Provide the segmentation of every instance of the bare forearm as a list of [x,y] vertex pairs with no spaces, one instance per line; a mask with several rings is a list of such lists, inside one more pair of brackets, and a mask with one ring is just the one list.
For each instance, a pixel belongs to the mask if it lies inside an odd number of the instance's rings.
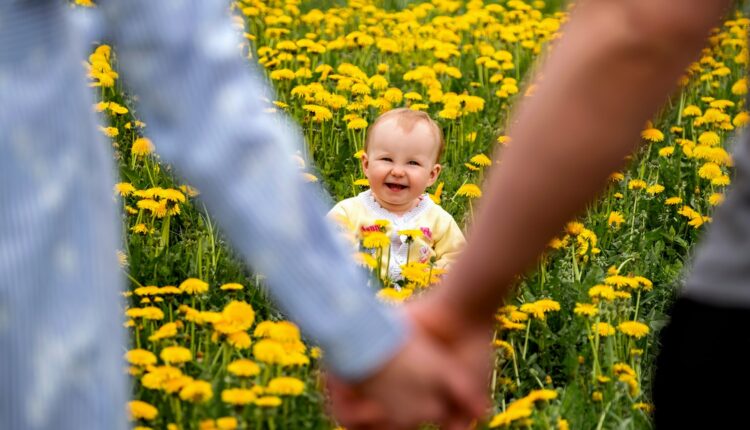
[[643,125],[673,89],[680,74],[704,44],[709,31],[729,4],[728,0],[694,0],[680,6],[681,12],[664,17],[659,15],[675,8],[668,0],[620,1],[601,0],[581,4],[566,28],[564,35],[543,67],[535,94],[524,101],[517,113],[510,131],[512,141],[502,154],[501,163],[491,174],[486,195],[469,238],[469,246],[454,267],[439,297],[463,319],[488,320],[507,294],[513,277],[521,273],[534,263],[552,236],[603,189],[608,175],[621,166],[625,156],[635,149]]

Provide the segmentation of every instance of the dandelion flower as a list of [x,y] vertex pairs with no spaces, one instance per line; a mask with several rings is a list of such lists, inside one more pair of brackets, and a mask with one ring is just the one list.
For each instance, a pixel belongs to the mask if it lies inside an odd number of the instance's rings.
[[659,130],[655,128],[649,128],[642,131],[640,136],[645,140],[653,142],[660,142],[664,140],[664,134]]
[[695,117],[703,115],[701,109],[697,106],[693,105],[689,105],[683,109],[682,114],[683,116],[688,117]]
[[253,403],[257,406],[266,408],[277,407],[281,405],[282,401],[279,397],[275,396],[265,396],[256,399]]
[[135,156],[144,156],[150,154],[154,151],[154,146],[150,139],[142,137],[135,140],[131,148],[131,154]]
[[228,283],[223,285],[219,288],[222,290],[240,290],[244,289],[244,285],[237,283]]
[[593,304],[583,303],[576,303],[575,310],[574,308],[574,313],[577,315],[592,317],[598,314],[598,310]]
[[639,179],[631,179],[628,184],[628,188],[632,190],[637,190],[644,189],[647,187],[647,183],[643,180]]
[[304,382],[299,379],[292,377],[276,377],[269,381],[266,391],[268,394],[297,396],[303,393],[305,386]]
[[114,190],[120,195],[124,197],[128,196],[137,190],[135,188],[131,183],[127,182],[119,182],[121,183],[117,183],[114,187]]
[[492,160],[484,154],[477,154],[470,159],[470,162],[478,166],[486,167],[492,165]]
[[182,292],[190,294],[198,294],[207,292],[209,287],[208,283],[196,278],[189,278],[180,284],[179,288]]
[[145,367],[155,364],[157,360],[156,356],[151,352],[147,350],[141,349],[131,349],[126,353],[125,357],[128,362],[133,365]]
[[184,347],[178,346],[171,346],[163,349],[160,356],[165,363],[172,364],[178,364],[188,362],[192,360],[192,354],[190,350]]
[[150,404],[146,402],[138,400],[134,400],[129,402],[128,403],[128,407],[129,415],[131,420],[141,419],[149,421],[155,419],[158,414],[157,408]]
[[594,328],[599,335],[603,337],[610,336],[615,334],[615,328],[609,324],[605,322],[599,322]]
[[210,400],[213,396],[213,392],[211,384],[206,381],[197,380],[190,383],[181,389],[179,395],[182,400],[189,401],[195,403],[202,403]]
[[610,226],[614,225],[619,228],[621,224],[625,221],[623,216],[620,212],[616,211],[612,211],[609,216],[608,219],[608,225]]
[[698,138],[698,142],[705,145],[714,146],[719,144],[721,140],[719,135],[715,132],[711,131],[707,131],[700,134]]
[[715,163],[711,162],[707,162],[700,167],[698,171],[698,175],[702,178],[710,180],[720,177],[723,173],[719,165]]
[[471,198],[478,198],[482,196],[482,191],[477,185],[473,184],[465,184],[460,187],[456,193],[459,196],[463,196]]
[[716,206],[720,204],[724,201],[724,195],[720,193],[714,193],[709,196],[708,200],[709,202],[712,206]]
[[253,347],[253,356],[259,361],[270,364],[280,363],[282,360],[285,353],[283,346],[279,342],[268,339],[264,339],[257,342]]
[[257,397],[253,391],[249,389],[235,388],[222,390],[221,397],[222,402],[233,405],[245,405],[253,403]]
[[218,430],[234,430],[238,428],[238,420],[234,417],[221,417],[216,420],[216,426]]
[[646,192],[651,195],[655,195],[660,193],[664,191],[665,189],[664,185],[659,184],[655,184],[646,188]]
[[627,321],[619,324],[618,329],[623,333],[629,336],[639,339],[643,337],[649,333],[649,327],[642,323],[635,321]]

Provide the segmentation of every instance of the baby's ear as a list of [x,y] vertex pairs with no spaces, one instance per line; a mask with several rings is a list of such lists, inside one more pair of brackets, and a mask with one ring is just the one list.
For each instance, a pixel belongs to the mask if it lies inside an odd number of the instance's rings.
[[433,167],[430,174],[430,178],[429,185],[431,185],[438,179],[439,175],[442,170],[442,168],[441,164],[437,163],[433,165]]
[[365,171],[368,169],[369,165],[369,161],[366,153],[362,154],[362,155],[360,160],[363,171]]

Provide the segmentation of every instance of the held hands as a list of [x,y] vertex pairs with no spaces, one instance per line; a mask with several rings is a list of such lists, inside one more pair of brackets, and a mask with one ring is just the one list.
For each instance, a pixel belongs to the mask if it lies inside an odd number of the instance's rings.
[[461,430],[469,428],[471,422],[485,414],[488,407],[487,389],[490,367],[490,355],[491,327],[464,327],[445,318],[448,314],[438,301],[429,296],[406,305],[405,310],[414,327],[411,337],[404,346],[384,367],[364,381],[351,385],[333,376],[328,377],[328,386],[332,403],[331,410],[337,420],[349,430],[368,429],[413,429],[424,423],[435,423],[448,430]]

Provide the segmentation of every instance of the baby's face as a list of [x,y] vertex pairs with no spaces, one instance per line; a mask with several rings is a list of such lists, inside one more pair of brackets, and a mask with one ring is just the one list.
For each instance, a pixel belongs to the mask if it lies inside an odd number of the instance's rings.
[[382,121],[373,131],[366,154],[362,158],[362,166],[376,200],[384,208],[394,213],[403,214],[418,204],[419,198],[438,177],[441,167],[436,161],[439,148],[437,139],[427,122],[418,122],[409,133],[397,125],[395,118]]

